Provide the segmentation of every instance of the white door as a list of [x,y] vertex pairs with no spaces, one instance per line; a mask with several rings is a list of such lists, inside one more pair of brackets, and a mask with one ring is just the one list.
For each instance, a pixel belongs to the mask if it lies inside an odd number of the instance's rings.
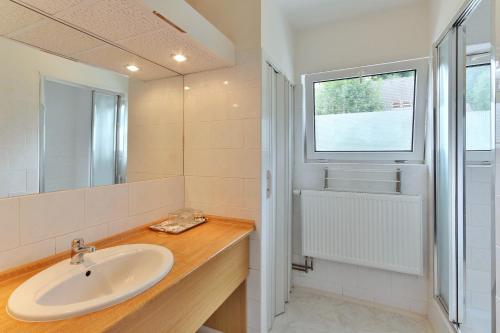
[[288,300],[290,285],[291,247],[291,160],[292,142],[291,137],[293,128],[292,123],[291,112],[293,93],[293,88],[287,79],[270,65],[266,64],[264,71],[263,97],[264,107],[262,125],[262,143],[263,151],[262,160],[266,193],[266,197],[263,201],[263,223],[266,227],[267,233],[267,245],[265,249],[268,260],[265,286],[267,293],[267,309],[265,313],[268,319],[268,330],[272,327],[273,318],[285,311],[285,304]]

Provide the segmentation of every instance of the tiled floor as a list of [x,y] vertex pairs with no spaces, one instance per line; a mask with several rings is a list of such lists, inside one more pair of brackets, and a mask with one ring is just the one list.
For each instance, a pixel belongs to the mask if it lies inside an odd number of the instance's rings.
[[276,318],[273,328],[272,333],[391,333],[433,333],[426,320],[391,312],[378,308],[351,302],[335,297],[325,296],[303,289],[296,289],[292,292],[291,301],[287,304],[285,313]]

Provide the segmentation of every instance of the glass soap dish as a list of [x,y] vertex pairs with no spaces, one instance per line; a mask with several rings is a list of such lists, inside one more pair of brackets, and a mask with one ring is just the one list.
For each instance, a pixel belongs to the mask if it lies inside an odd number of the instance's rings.
[[207,220],[203,213],[200,211],[189,208],[185,208],[174,212],[169,215],[166,220],[154,225],[150,226],[150,229],[154,230],[168,233],[173,234],[178,234],[190,229],[203,223]]

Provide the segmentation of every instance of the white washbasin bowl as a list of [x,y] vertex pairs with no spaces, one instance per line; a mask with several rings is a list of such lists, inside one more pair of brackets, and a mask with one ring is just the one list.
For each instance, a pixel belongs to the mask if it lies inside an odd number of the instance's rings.
[[170,250],[162,246],[147,244],[133,244],[108,248],[84,255],[84,262],[77,265],[71,265],[69,259],[60,262],[33,276],[17,288],[11,295],[8,301],[7,310],[10,315],[17,319],[25,321],[46,321],[59,320],[94,312],[124,301],[143,292],[158,282],[169,273],[174,263],[173,255]]

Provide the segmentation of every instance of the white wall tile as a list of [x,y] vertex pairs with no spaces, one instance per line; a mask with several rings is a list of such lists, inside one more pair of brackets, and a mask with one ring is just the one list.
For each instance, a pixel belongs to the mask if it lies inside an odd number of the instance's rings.
[[[306,287],[326,291],[359,299],[366,301],[373,302],[410,311],[421,314],[425,314],[427,309],[427,292],[428,282],[426,278],[352,265],[326,261],[315,259],[314,270],[307,273],[297,272],[293,271],[293,285]],[[296,261],[299,257],[294,258]]]
[[210,149],[211,143],[209,139],[211,135],[211,122],[192,122],[186,123],[185,128],[185,147],[188,149]]
[[210,177],[186,176],[185,179],[185,199],[187,202],[210,203],[212,202],[213,192],[213,186],[214,178]]
[[18,246],[20,242],[19,223],[19,201],[16,197],[12,199],[4,199],[0,200],[0,252],[6,250],[11,249]]
[[261,142],[260,133],[261,135],[260,126],[260,119],[244,119],[244,147],[248,149],[260,149],[260,140]]
[[123,184],[121,185],[97,187],[86,190],[85,196],[86,200],[86,217],[85,226],[91,226],[96,225],[124,218],[128,216],[128,184]]
[[222,121],[216,121],[212,122],[211,127],[211,148],[242,148],[244,144],[244,139],[243,120],[224,120]]
[[25,263],[37,260],[55,254],[55,238],[51,238],[39,242],[21,246],[4,252],[0,252],[0,270],[4,270],[18,265],[22,263]]
[[416,277],[411,275],[396,273],[391,273],[391,282],[392,292],[394,296],[401,296],[406,297],[412,299],[424,301],[428,299],[426,294],[428,285],[428,280],[423,277]]
[[182,176],[176,176],[174,177],[170,177],[162,180],[162,188],[163,192],[161,197],[162,199],[162,207],[168,207],[175,210],[179,209],[184,207],[185,190],[184,177]]
[[178,207],[165,206],[167,207],[163,207],[141,214],[128,217],[128,222],[131,227],[132,228],[144,225],[149,223],[158,221],[163,219],[167,217],[169,213],[179,208]]
[[260,205],[260,183],[258,180],[254,179],[245,179],[244,186],[244,206],[247,207],[254,209],[259,209]]
[[21,244],[26,244],[61,235],[83,228],[85,218],[85,190],[74,190],[37,195],[33,195],[20,198],[20,230]]
[[108,226],[109,225],[105,224],[90,227],[74,232],[64,235],[56,237],[55,251],[57,253],[71,249],[71,241],[76,238],[83,238],[86,243],[92,242],[108,237]]
[[[125,231],[138,226],[165,218],[169,212],[184,207],[184,176],[179,176],[149,182],[118,185],[36,195],[12,199],[6,199],[0,200],[0,221],[6,225],[1,228],[0,241],[5,247],[0,249],[0,259],[9,257],[5,267],[11,267],[44,257],[67,249],[73,238],[83,237],[85,241],[90,242]],[[142,202],[138,197],[142,195],[153,200],[153,204]],[[135,210],[129,211],[129,200],[135,200]],[[136,187],[135,197],[129,195],[129,187]],[[29,251],[40,249],[40,254],[30,255]],[[85,214],[89,222],[85,223]],[[1,239],[5,234],[6,240]],[[0,270],[4,267],[0,263]],[[11,247],[10,251],[7,246]]]
[[161,180],[154,180],[150,181],[129,183],[129,215],[135,215],[146,212],[154,210],[160,208],[163,204],[163,200],[162,196],[165,192],[164,186],[164,182]]
[[109,236],[119,234],[131,229],[135,227],[133,222],[128,218],[125,218],[125,219],[114,221],[107,224],[108,228],[108,232]]
[[213,185],[214,186],[213,191],[212,204],[221,203],[227,206],[245,207],[244,204],[244,180],[239,178],[215,178]]

